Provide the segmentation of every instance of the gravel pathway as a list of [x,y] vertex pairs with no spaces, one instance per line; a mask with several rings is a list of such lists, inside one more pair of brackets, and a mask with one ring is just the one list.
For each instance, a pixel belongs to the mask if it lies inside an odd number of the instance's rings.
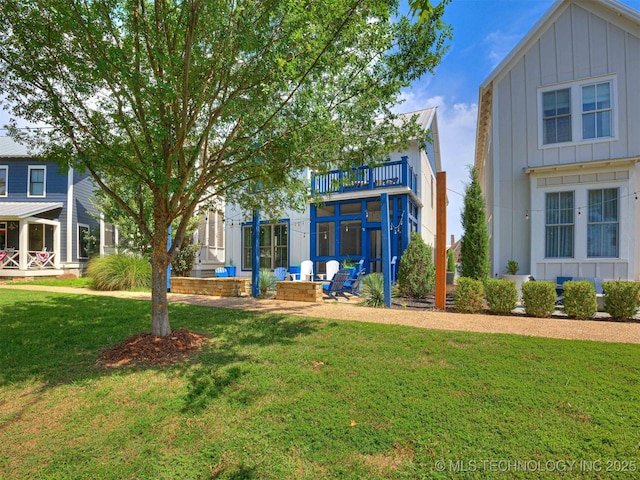
[[[617,322],[606,319],[584,320],[574,320],[556,317],[541,319],[517,315],[505,316],[479,314],[475,315],[410,308],[404,309],[377,309],[356,305],[356,300],[327,301],[323,304],[283,301],[245,297],[236,298],[178,294],[169,293],[168,301],[224,308],[232,308],[249,310],[267,313],[285,313],[283,314],[389,324],[396,324],[428,329],[459,331],[470,331],[488,333],[502,333],[551,338],[589,340],[605,342],[640,343],[640,322]],[[62,293],[109,296],[145,300],[150,300],[150,294],[137,292],[102,292],[82,288],[23,285],[0,285],[0,295],[5,295],[9,289],[46,291]]]

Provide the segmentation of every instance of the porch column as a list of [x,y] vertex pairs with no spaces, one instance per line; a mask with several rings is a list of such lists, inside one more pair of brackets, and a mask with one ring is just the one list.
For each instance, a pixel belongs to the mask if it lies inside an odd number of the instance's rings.
[[389,205],[388,194],[384,192],[381,196],[381,224],[382,246],[382,266],[383,282],[384,302],[387,307],[391,307],[392,303],[391,280],[391,261],[390,238]]
[[28,222],[22,218],[19,223],[19,270],[27,270],[28,262]]
[[55,222],[57,223],[52,226],[54,227],[53,236],[54,266],[55,269],[60,269],[60,258],[62,253],[61,250],[61,241],[60,226],[59,222]]
[[259,288],[260,262],[260,221],[259,210],[255,209],[253,214],[252,227],[252,296],[258,298],[260,293]]

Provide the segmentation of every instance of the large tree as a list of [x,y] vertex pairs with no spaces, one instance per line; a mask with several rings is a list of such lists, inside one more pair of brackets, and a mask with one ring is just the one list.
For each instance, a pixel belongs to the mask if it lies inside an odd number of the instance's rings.
[[[389,109],[397,103],[402,89],[440,63],[450,31],[442,22],[445,2],[422,13],[418,22],[399,14],[398,0],[0,0],[0,81],[5,94],[4,103],[17,118],[52,127],[35,131],[11,130],[12,136],[31,145],[43,157],[89,171],[104,193],[114,200],[134,220],[152,248],[152,333],[161,337],[170,334],[166,293],[166,268],[182,243],[189,220],[199,202],[219,195],[246,208],[302,205],[307,191],[301,171],[306,168],[323,172],[331,165],[343,167],[378,160],[416,133],[417,126],[399,125]],[[167,250],[167,230],[173,219],[183,219],[173,232],[172,245]]]

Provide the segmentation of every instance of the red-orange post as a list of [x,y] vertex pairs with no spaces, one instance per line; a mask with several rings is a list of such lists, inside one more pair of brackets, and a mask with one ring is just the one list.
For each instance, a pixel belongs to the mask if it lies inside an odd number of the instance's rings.
[[435,247],[436,253],[435,257],[436,275],[435,298],[435,305],[437,309],[446,310],[446,241],[447,227],[446,223],[447,209],[446,180],[446,172],[436,172],[436,243]]

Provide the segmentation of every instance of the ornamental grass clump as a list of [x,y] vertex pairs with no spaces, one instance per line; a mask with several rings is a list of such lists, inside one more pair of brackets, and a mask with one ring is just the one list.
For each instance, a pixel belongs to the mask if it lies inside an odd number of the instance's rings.
[[631,281],[603,281],[604,299],[604,308],[605,312],[609,313],[613,319],[624,319],[633,318],[637,313],[640,306],[640,283]]
[[483,310],[484,302],[484,286],[482,281],[466,277],[459,277],[456,292],[454,299],[454,305],[457,311],[464,313],[477,313]]
[[362,286],[360,295],[363,300],[363,304],[367,306],[379,308],[385,306],[384,299],[384,286],[383,275],[379,273],[372,273],[364,277],[362,281]]
[[87,269],[87,276],[91,278],[92,282],[92,288],[105,291],[147,289],[151,288],[151,266],[148,260],[144,257],[134,254],[128,254],[119,253],[101,257],[95,257],[90,260]]
[[570,317],[580,319],[587,319],[593,317],[597,311],[597,302],[595,288],[593,283],[589,281],[584,280],[582,281],[566,281],[563,286],[564,306],[565,313]]
[[271,293],[276,290],[277,280],[273,272],[267,269],[261,269],[259,277],[259,289],[261,297],[266,297]]
[[500,314],[508,314],[517,307],[518,294],[515,281],[503,279],[488,279],[485,284],[485,297],[490,311]]
[[524,305],[527,315],[542,318],[548,317],[555,311],[555,304],[557,297],[555,283],[543,281],[530,281],[522,283],[522,296]]

